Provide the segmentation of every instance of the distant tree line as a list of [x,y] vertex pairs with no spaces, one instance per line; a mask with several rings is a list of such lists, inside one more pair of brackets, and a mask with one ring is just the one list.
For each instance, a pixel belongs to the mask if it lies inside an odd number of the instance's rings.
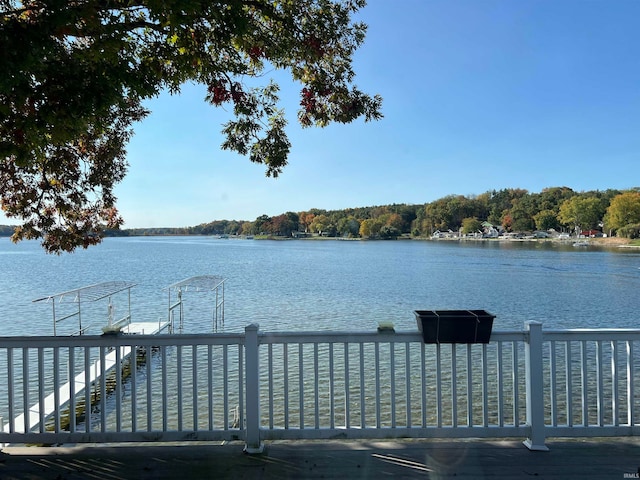
[[[508,232],[559,231],[573,232],[584,231],[600,231],[607,234],[630,238],[640,238],[640,189],[576,192],[569,187],[552,187],[533,194],[526,190],[511,188],[489,191],[479,195],[450,195],[422,205],[399,204],[332,210],[315,209],[299,212],[288,212],[272,217],[263,214],[253,221],[218,220],[191,227],[177,228],[150,228],[108,231],[107,235],[263,235],[285,237],[315,235],[332,237],[389,239],[401,236],[428,237],[437,231],[459,231],[471,233],[481,230],[483,223],[488,222]],[[0,235],[11,235],[13,227],[0,227]]]
[[554,230],[571,232],[595,230],[630,238],[638,238],[640,234],[640,189],[577,192],[567,187],[552,187],[533,194],[526,190],[510,188],[490,191],[474,196],[451,195],[423,205],[398,204],[336,210],[313,209],[301,212],[288,212],[272,217],[262,215],[252,222],[219,220],[189,228],[189,234],[267,235],[288,237],[303,234],[353,238],[395,238],[402,235],[410,235],[416,237],[429,237],[436,231],[460,231],[470,233],[480,230],[484,221],[510,232],[525,232]]

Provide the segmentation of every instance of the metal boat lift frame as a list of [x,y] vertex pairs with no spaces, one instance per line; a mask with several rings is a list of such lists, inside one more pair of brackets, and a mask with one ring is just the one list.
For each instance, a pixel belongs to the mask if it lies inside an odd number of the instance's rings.
[[[225,280],[222,276],[208,275],[191,277],[166,287],[168,291],[168,320],[170,325],[174,325],[175,310],[178,309],[179,323],[179,329],[182,330],[184,325],[184,309],[182,297],[184,292],[189,290],[199,292],[215,292],[215,302],[212,314],[212,331],[217,331],[218,327],[224,326],[224,284]],[[172,292],[176,293],[176,300],[172,304]]]
[[[50,295],[33,300],[34,303],[39,302],[50,302],[52,306],[53,326],[53,334],[57,337],[57,324],[70,318],[78,317],[78,331],[72,333],[72,335],[82,335],[91,325],[83,325],[82,320],[82,309],[81,307],[83,302],[95,302],[103,299],[108,298],[108,308],[107,313],[108,327],[123,326],[131,322],[131,290],[136,284],[131,282],[121,281],[111,281],[96,284],[60,293]],[[114,321],[113,316],[113,306],[111,302],[111,296],[126,290],[128,294],[128,312],[125,316],[118,320]],[[76,303],[78,307],[76,311],[58,318],[56,315],[56,303]]]

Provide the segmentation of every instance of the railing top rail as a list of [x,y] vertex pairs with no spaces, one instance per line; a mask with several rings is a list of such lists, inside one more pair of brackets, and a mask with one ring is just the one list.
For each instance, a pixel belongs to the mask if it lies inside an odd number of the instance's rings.
[[640,329],[619,328],[613,329],[577,329],[555,330],[543,330],[543,340],[548,341],[578,341],[582,340],[591,341],[640,341]]
[[229,345],[244,344],[245,337],[243,333],[211,333],[207,334],[192,334],[130,335],[126,334],[118,335],[94,335],[72,336],[20,336],[0,337],[0,348],[48,348],[118,346],[163,346],[186,345]]
[[[157,335],[94,335],[72,336],[16,336],[0,337],[0,348],[18,348],[29,347],[33,348],[52,347],[113,346],[138,345],[142,346],[201,345],[244,344],[245,333],[236,333],[169,334]],[[259,331],[258,335],[260,344],[303,343],[400,343],[404,342],[417,343],[422,342],[422,335],[417,331],[380,332],[374,331],[324,331],[272,332]],[[543,341],[640,341],[640,329],[570,329],[566,330],[543,330]],[[494,331],[491,335],[491,342],[527,341],[528,331]]]
[[[293,332],[259,332],[260,343],[265,344],[292,343],[359,343],[422,342],[423,340],[421,333],[417,331],[379,332],[362,331],[358,332],[319,331],[311,332],[307,331]],[[529,333],[521,331],[505,331],[501,332],[493,332],[491,336],[491,342],[502,341],[524,341]]]

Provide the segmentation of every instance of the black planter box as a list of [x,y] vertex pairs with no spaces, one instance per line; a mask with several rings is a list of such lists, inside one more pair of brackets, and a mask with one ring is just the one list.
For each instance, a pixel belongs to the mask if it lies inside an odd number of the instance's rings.
[[495,316],[483,310],[418,310],[414,311],[418,327],[423,336],[424,343],[489,343],[493,324]]

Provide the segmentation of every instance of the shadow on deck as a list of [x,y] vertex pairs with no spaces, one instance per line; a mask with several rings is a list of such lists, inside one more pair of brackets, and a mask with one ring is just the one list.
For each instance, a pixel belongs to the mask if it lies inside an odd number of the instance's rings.
[[268,441],[262,455],[248,455],[243,453],[244,442],[222,444],[201,442],[176,444],[93,444],[56,447],[37,447],[9,446],[0,453],[0,478],[4,480],[23,479],[104,479],[108,480],[143,479],[207,479],[211,478],[252,479],[348,478],[353,479],[385,478],[485,478],[516,479],[528,478],[549,479],[609,479],[640,478],[640,439],[632,437],[579,439],[548,439],[549,452],[530,452],[520,441],[495,439],[471,440],[318,441]]

